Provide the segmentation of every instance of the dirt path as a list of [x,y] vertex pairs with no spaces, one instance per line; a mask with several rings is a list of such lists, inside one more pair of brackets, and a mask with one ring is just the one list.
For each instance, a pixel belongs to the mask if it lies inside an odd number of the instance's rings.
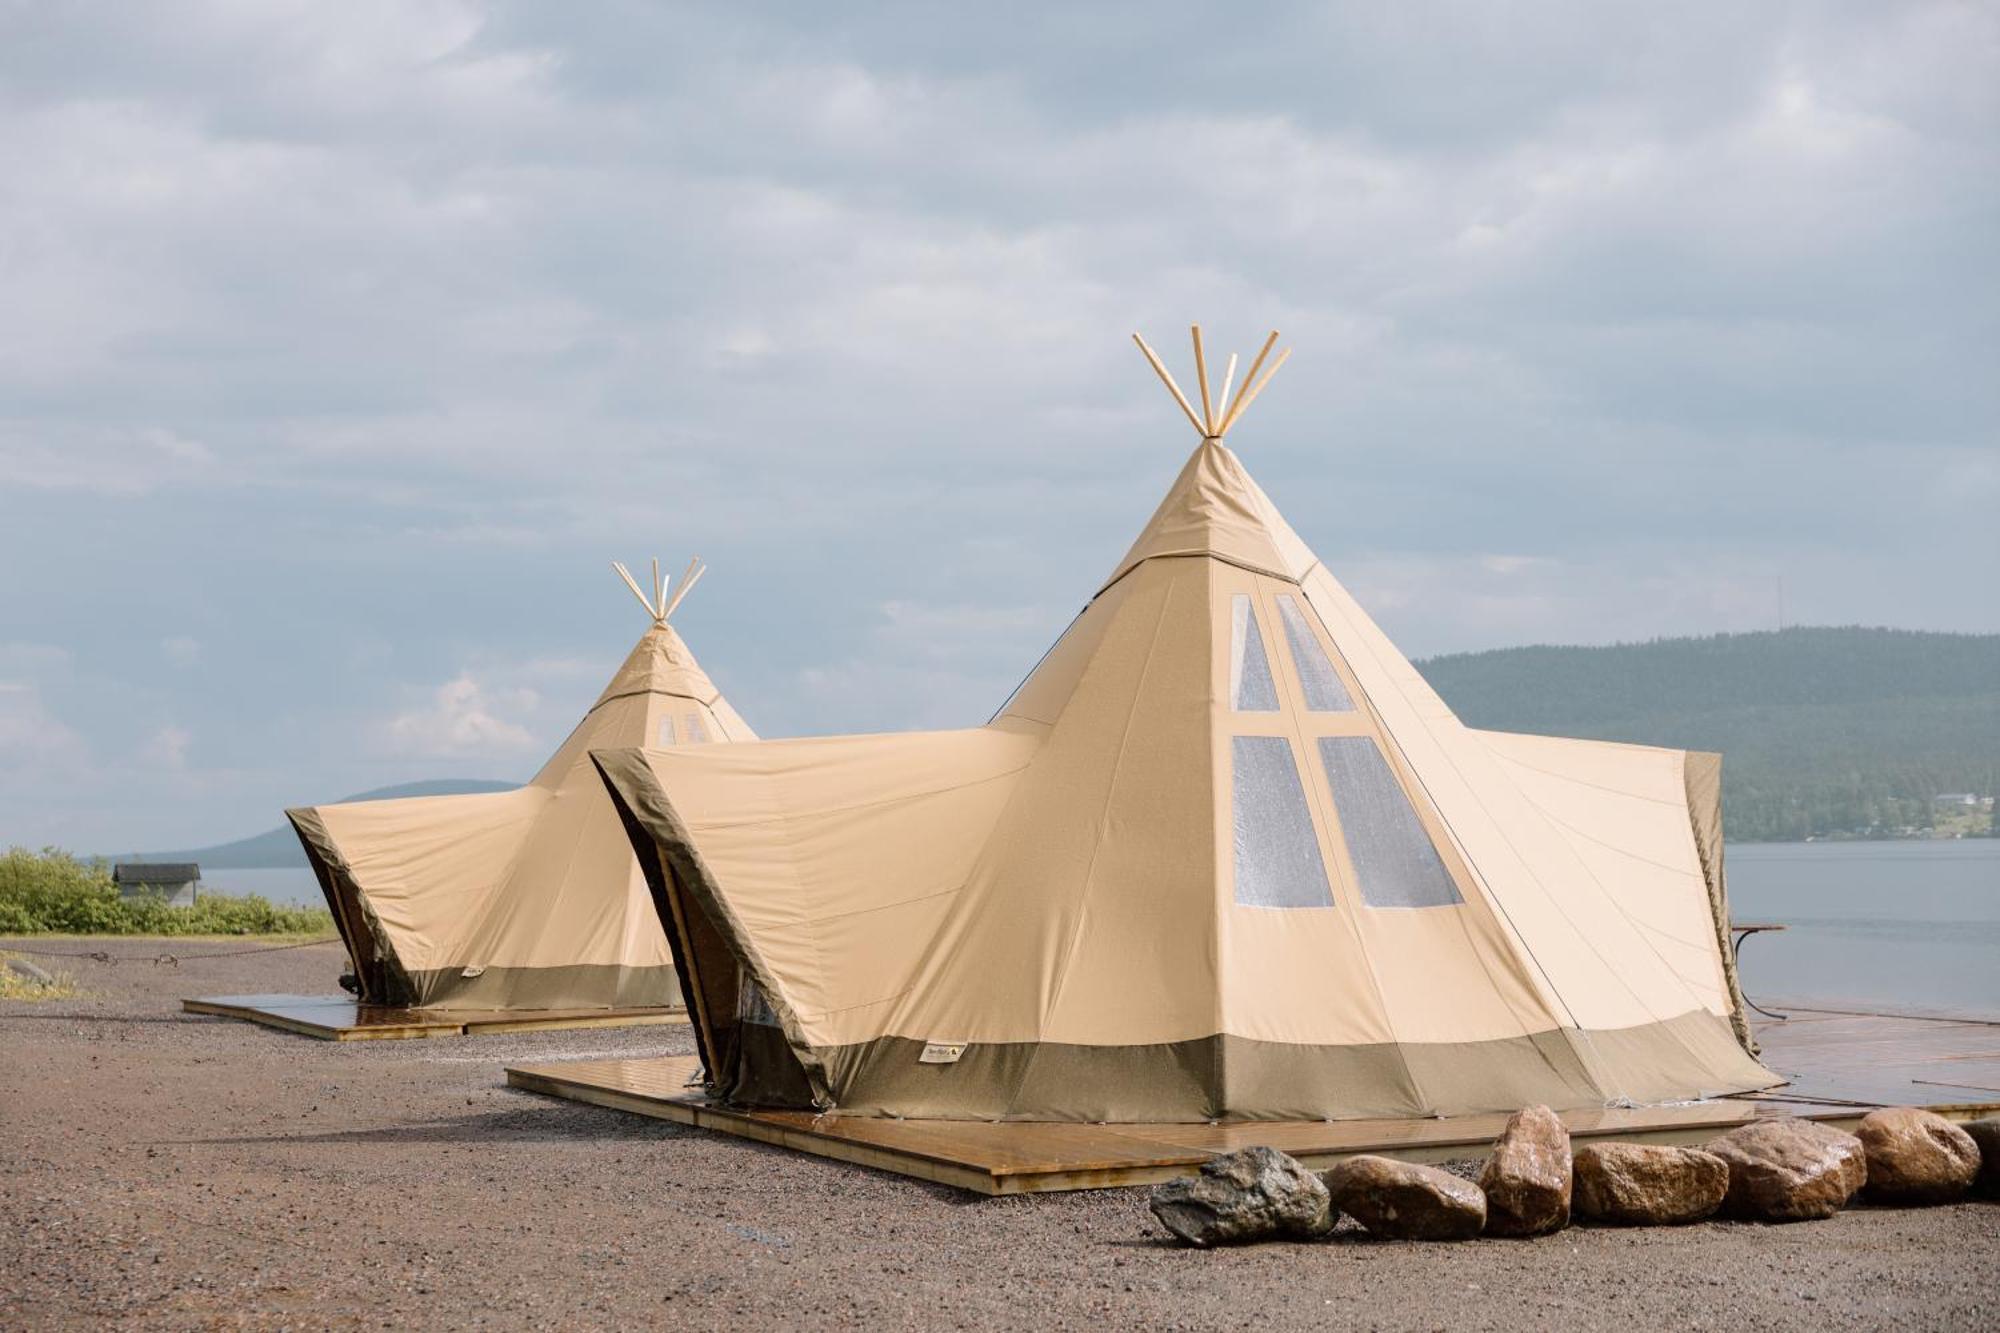
[[[183,995],[330,988],[339,954],[324,948],[164,966],[67,962],[91,995],[38,1006],[0,1002],[0,1326],[302,1327],[398,1324],[971,1327],[1771,1328],[2000,1327],[2000,1206],[1972,1204],[1926,1211],[1855,1210],[1827,1223],[1780,1228],[1718,1223],[1643,1233],[1579,1229],[1539,1241],[1432,1246],[1353,1242],[1196,1254],[1167,1247],[1138,1190],[992,1201],[666,1124],[512,1092],[502,1087],[501,1062],[600,1053],[689,1053],[684,1027],[338,1045],[177,1013]],[[229,945],[123,940],[103,945],[119,954],[190,953]]]

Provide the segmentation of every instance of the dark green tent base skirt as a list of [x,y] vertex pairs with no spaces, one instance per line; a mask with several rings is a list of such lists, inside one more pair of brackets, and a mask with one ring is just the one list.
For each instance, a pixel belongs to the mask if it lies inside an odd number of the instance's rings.
[[[1131,1122],[1398,1118],[1476,1114],[1543,1104],[1561,1110],[1657,1103],[1770,1088],[1784,1081],[1743,1052],[1726,1018],[1697,1010],[1663,1022],[1607,1031],[1556,1030],[1517,1038],[1482,1042],[1304,1046],[1223,1036],[1165,1044],[1115,1047],[1046,1043],[970,1044],[954,1064],[921,1063],[925,1043],[900,1037],[817,1050],[835,1105],[844,1112],[941,1119]],[[756,1105],[746,1089],[715,1088],[727,1101]]]
[[477,1010],[550,1010],[557,1009],[682,1007],[682,994],[675,968],[670,965],[643,967],[587,964],[550,967],[489,967],[466,976],[469,969],[455,968],[407,972],[412,998],[405,1002],[414,1007]]

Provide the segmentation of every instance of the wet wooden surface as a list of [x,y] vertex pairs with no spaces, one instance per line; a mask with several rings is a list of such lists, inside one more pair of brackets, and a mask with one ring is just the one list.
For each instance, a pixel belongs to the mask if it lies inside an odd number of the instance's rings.
[[[991,1194],[1145,1184],[1192,1172],[1210,1155],[1256,1144],[1278,1147],[1316,1168],[1363,1152],[1430,1161],[1483,1155],[1507,1118],[1500,1114],[1433,1119],[1205,1124],[1114,1124],[917,1120],[732,1109],[711,1104],[689,1081],[699,1068],[692,1056],[542,1063],[509,1068],[510,1086],[661,1118]],[[1757,1118],[1794,1114],[1850,1128],[1870,1106],[1892,1104],[1933,1105],[1963,1114],[2000,1104],[2000,1024],[1972,1021],[1801,1012],[1794,1021],[1759,1025],[1766,1063],[1795,1080],[1772,1094],[1663,1107],[1572,1111],[1562,1117],[1575,1138],[1696,1143]],[[1945,1088],[1939,1079],[1969,1080]]]
[[547,1029],[648,1025],[686,1021],[683,1010],[660,1008],[602,1008],[546,1010],[444,1010],[367,1005],[347,996],[266,994],[206,997],[183,1000],[183,1012],[239,1019],[325,1040],[348,1041],[487,1035]]
[[1764,1049],[1763,1062],[1792,1080],[1769,1095],[1881,1105],[1913,1104],[1939,1106],[1986,1104],[2000,1101],[2000,1020],[1967,1015],[1894,1016],[1855,1011],[1794,1007],[1772,1001],[1788,1020],[1758,1022],[1753,1029]]

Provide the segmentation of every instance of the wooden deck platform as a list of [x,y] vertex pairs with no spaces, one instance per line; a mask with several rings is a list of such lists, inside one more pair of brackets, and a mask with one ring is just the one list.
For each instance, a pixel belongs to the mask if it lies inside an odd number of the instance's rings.
[[[1149,1184],[1195,1171],[1209,1156],[1258,1143],[1283,1149],[1315,1169],[1364,1152],[1426,1162],[1483,1155],[1504,1124],[1504,1114],[1428,1119],[1210,1124],[1091,1124],[895,1120],[873,1117],[730,1109],[713,1104],[690,1082],[698,1067],[692,1057],[532,1063],[507,1069],[509,1085],[555,1097],[623,1110],[989,1194],[1011,1194]],[[1794,1084],[1767,1094],[1677,1106],[1569,1112],[1562,1116],[1575,1138],[1694,1144],[1763,1116],[1800,1115],[1848,1129],[1877,1104],[1924,1104],[1961,1119],[2000,1110],[2000,1023],[1800,1011],[1792,1021],[1759,1026],[1767,1064],[1794,1076]]]
[[555,1010],[438,1010],[367,1005],[345,996],[267,994],[194,998],[183,1000],[183,1012],[239,1019],[319,1039],[336,1041],[387,1040],[497,1034],[556,1029],[618,1027],[687,1022],[684,1010],[664,1008],[602,1008]]
[[1794,1005],[1781,1001],[1766,1001],[1788,1016],[1784,1021],[1759,1020],[1754,1029],[1763,1050],[1763,1063],[1791,1079],[1789,1085],[1758,1096],[1874,1106],[1916,1104],[1946,1111],[1961,1107],[1991,1107],[2000,1102],[2000,1016],[1939,1013],[1881,1014],[1862,1009]]

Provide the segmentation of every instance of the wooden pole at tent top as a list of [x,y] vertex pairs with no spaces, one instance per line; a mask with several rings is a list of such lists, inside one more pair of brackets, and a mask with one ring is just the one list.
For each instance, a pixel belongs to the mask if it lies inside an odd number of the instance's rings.
[[[1247,410],[1291,355],[1291,348],[1284,349],[1266,370],[1265,363],[1281,335],[1275,330],[1269,334],[1240,383],[1235,380],[1238,358],[1231,353],[1219,396],[1211,396],[1203,336],[1199,324],[1191,327],[1201,409],[1199,416],[1163,362],[1141,335],[1135,332],[1132,338],[1182,411],[1204,440],[1220,441]],[[1233,402],[1228,398],[1233,383],[1237,391]]]
[[1293,349],[1288,347],[1282,350],[1276,359],[1260,380],[1240,397],[1239,401],[1224,426],[1224,431],[1237,420],[1255,400],[1289,358]]
[[1253,360],[1238,390],[1236,401],[1231,404],[1225,415],[1225,429],[1234,422],[1243,404],[1245,395],[1257,377],[1259,371],[1279,335],[1274,329],[1269,335]]
[[661,617],[663,621],[669,618],[706,572],[706,566],[695,556],[690,562],[677,590],[671,599],[663,606]]
[[1200,325],[1190,326],[1201,399],[1204,437],[1215,435],[1215,417],[1211,398]]
[[650,601],[622,562],[614,560],[611,565],[638,601],[647,611],[650,617],[657,621],[660,617],[657,605]]
[[662,578],[657,557],[651,559],[653,594],[650,598],[625,565],[617,559],[611,562],[612,567],[657,625],[664,625],[707,570],[697,555],[691,558],[677,588],[670,578]]
[[1205,425],[1195,414],[1186,397],[1157,355],[1136,331],[1133,338],[1157,374],[1168,389],[1192,425],[1206,438],[1207,432]]

